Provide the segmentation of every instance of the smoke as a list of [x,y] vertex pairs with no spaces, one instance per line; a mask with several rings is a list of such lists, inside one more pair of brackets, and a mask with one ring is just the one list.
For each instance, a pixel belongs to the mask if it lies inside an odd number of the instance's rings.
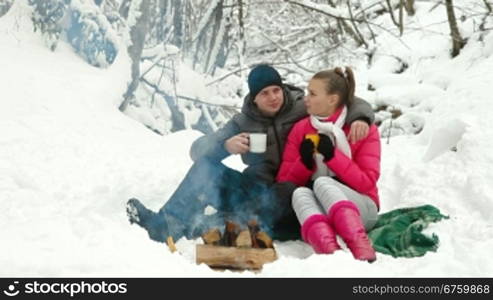
[[275,223],[286,216],[291,210],[291,195],[295,186],[289,183],[279,183],[269,186],[256,177],[230,169],[219,162],[215,162],[207,159],[201,159],[196,161],[172,196],[158,214],[167,222],[163,225],[168,227],[169,234],[177,239],[184,235],[189,239],[197,238],[209,230],[216,228],[224,232],[225,221],[231,221],[238,224],[246,230],[249,221],[256,220],[261,230],[271,235]]

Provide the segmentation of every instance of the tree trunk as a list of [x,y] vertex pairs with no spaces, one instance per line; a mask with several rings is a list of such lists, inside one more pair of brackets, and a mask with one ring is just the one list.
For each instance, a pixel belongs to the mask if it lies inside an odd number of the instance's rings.
[[239,27],[238,32],[239,30],[239,36],[240,44],[242,45],[240,50],[244,52],[240,53],[241,56],[245,55],[244,54],[245,37],[244,18],[244,7],[243,0],[238,0],[239,9],[238,16]]
[[231,24],[227,24],[224,33],[224,37],[223,35],[218,55],[217,54],[216,62],[213,67],[212,74],[213,75],[214,75],[216,67],[223,68],[226,64],[227,59],[229,55],[231,47],[230,48],[229,30],[230,32],[232,26]]
[[167,5],[166,0],[158,0],[158,10],[159,14],[156,18],[157,21],[156,36],[157,41],[164,41],[165,39],[166,33],[165,35],[166,31],[167,28],[165,27],[167,14],[169,13],[167,10]]
[[128,17],[129,9],[131,1],[132,0],[123,0],[119,8],[119,13],[122,18],[126,20]]
[[458,29],[457,23],[454,11],[454,7],[453,2],[452,0],[446,0],[446,7],[449,24],[452,40],[452,57],[457,57],[455,56],[459,55],[460,51],[464,46],[466,41],[462,38]]
[[215,63],[216,57],[212,57],[213,55],[217,55],[217,53],[213,53],[215,49],[218,42],[222,43],[223,42],[218,40],[223,38],[223,36],[218,36],[218,33],[221,26],[223,26],[222,21],[223,23],[223,0],[217,6],[214,12],[215,17],[214,18],[214,23],[210,43],[208,48],[206,61],[204,67],[204,73],[208,73],[212,70],[211,66]]
[[405,7],[406,11],[409,16],[413,16],[415,15],[415,11],[414,4],[415,0],[405,0]]
[[244,64],[244,57],[246,49],[245,32],[244,19],[246,15],[246,11],[245,13],[244,8],[243,0],[238,0],[239,9],[238,13],[238,17],[239,29],[238,28],[239,35],[239,39],[237,43],[238,53],[238,58],[240,73],[240,79],[241,77],[243,82],[244,80],[244,70],[243,72]]
[[146,36],[148,29],[148,24],[150,9],[150,0],[142,0],[139,10],[141,14],[136,23],[130,30],[130,33],[132,44],[128,49],[128,52],[131,59],[132,60],[131,71],[132,80],[127,89],[126,93],[124,95],[124,100],[119,107],[120,111],[125,111],[130,101],[134,97],[134,93],[139,85],[140,71],[140,61],[142,53],[144,46]]
[[403,35],[404,25],[403,15],[404,5],[404,0],[400,0],[399,13],[399,32],[401,37]]
[[174,30],[173,37],[173,44],[179,48],[181,49],[183,45],[184,34],[184,30],[183,26],[184,24],[183,19],[185,16],[183,13],[184,6],[187,4],[185,3],[182,4],[183,1],[174,1],[172,2],[176,5],[174,10],[173,21]]
[[[206,39],[208,29],[210,28],[210,24],[214,21],[212,20],[216,15],[219,4],[218,6],[212,7],[212,6],[207,9],[205,14],[203,18],[199,23],[200,28],[197,29],[195,49],[195,52],[193,58],[193,69],[196,70],[197,63],[199,62],[199,59],[203,59],[205,55],[209,54],[211,49],[207,49],[208,43]],[[212,41],[216,37],[211,36]],[[202,51],[204,48],[206,52]],[[213,10],[210,13],[209,10]]]

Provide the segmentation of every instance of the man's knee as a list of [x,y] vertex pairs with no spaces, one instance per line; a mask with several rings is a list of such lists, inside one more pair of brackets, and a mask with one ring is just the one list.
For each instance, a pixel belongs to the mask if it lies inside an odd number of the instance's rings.
[[216,170],[225,169],[226,167],[225,165],[220,162],[214,161],[208,158],[201,158],[194,162],[190,170],[194,169],[203,170]]

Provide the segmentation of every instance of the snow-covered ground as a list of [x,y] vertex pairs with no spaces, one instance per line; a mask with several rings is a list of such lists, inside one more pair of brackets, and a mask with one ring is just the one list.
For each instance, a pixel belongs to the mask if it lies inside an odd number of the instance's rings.
[[[349,253],[340,251],[332,256],[314,255],[311,248],[301,242],[275,243],[280,259],[264,266],[262,273],[217,272],[194,262],[195,241],[178,240],[178,253],[171,254],[165,245],[151,241],[144,230],[128,222],[124,206],[128,198],[137,197],[152,209],[158,209],[174,190],[192,164],[187,151],[199,132],[188,130],[164,136],[157,135],[118,111],[118,105],[129,78],[129,59],[122,50],[113,65],[107,69],[98,69],[87,64],[62,42],[54,53],[45,47],[39,36],[33,34],[28,12],[20,5],[15,5],[7,15],[0,19],[0,252],[0,276],[112,276],[207,277],[284,276],[371,277],[406,276],[414,277],[437,276],[492,276],[493,227],[490,220],[493,209],[493,153],[493,124],[490,120],[493,110],[491,91],[493,80],[493,34],[485,35],[483,42],[471,38],[460,56],[453,60],[448,58],[448,36],[414,32],[405,38],[412,46],[409,50],[397,43],[390,44],[382,37],[386,52],[407,57],[411,67],[401,75],[392,74],[392,64],[384,55],[372,70],[357,69],[362,87],[370,82],[377,87],[377,92],[360,94],[376,103],[392,103],[409,112],[408,123],[416,119],[425,126],[419,135],[400,135],[382,139],[382,173],[379,185],[383,212],[400,207],[433,204],[451,219],[432,224],[425,232],[438,234],[441,243],[438,251],[419,258],[394,258],[380,254],[374,264],[355,261]],[[239,160],[233,157],[228,164],[240,168]]]

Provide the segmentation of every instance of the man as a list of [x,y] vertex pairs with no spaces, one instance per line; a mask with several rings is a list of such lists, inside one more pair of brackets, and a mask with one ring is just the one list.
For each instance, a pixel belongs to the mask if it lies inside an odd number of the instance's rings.
[[[136,223],[147,230],[151,239],[163,242],[171,235],[175,241],[183,236],[194,239],[209,229],[223,226],[225,218],[245,225],[248,220],[257,219],[262,229],[274,238],[285,239],[298,235],[299,226],[291,206],[291,195],[297,185],[289,182],[275,183],[275,177],[279,168],[286,139],[293,124],[307,115],[303,100],[304,94],[302,89],[284,83],[276,70],[268,65],[257,65],[248,75],[249,94],[245,98],[241,113],[236,114],[225,126],[213,133],[201,137],[192,144],[190,154],[194,163],[182,182],[174,193],[157,214],[144,207],[137,199],[130,199],[127,204],[127,212],[131,223]],[[354,142],[367,135],[369,126],[373,121],[374,115],[370,105],[357,97],[354,103],[349,109],[345,122],[351,124],[350,141]],[[266,149],[265,153],[254,153],[249,151],[249,133],[267,133]],[[247,166],[242,173],[231,169],[222,164],[222,160],[232,154],[240,154],[243,161]]]

